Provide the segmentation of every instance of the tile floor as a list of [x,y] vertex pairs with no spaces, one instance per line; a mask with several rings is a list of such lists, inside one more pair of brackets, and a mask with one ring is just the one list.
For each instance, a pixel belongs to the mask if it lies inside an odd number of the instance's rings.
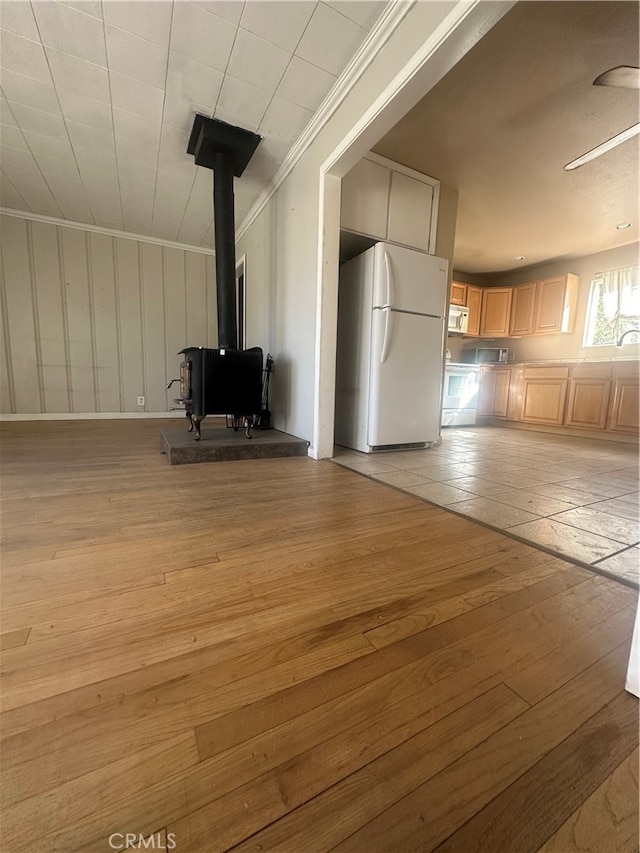
[[504,530],[543,548],[570,558],[638,586],[640,562],[638,447],[630,444],[496,427],[445,428],[441,445],[427,450],[388,452],[372,455],[336,447],[333,461],[375,479],[493,527]]

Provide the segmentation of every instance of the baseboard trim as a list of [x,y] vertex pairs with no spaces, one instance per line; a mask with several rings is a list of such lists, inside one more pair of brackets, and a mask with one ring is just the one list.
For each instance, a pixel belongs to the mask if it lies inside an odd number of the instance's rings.
[[569,437],[596,439],[606,441],[639,445],[640,438],[637,434],[629,433],[616,433],[609,431],[601,431],[575,428],[563,426],[556,426],[520,422],[482,416],[477,419],[477,426],[484,425],[552,434]]
[[31,413],[9,414],[0,414],[0,421],[36,421],[85,420],[107,420],[130,419],[158,419],[185,418],[185,412],[173,410],[165,412],[124,412],[76,413]]

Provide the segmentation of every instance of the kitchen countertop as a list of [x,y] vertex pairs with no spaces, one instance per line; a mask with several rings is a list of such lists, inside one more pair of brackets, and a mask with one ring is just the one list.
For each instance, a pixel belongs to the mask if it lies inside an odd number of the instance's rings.
[[496,366],[502,367],[534,365],[543,365],[543,366],[556,364],[560,365],[569,364],[598,363],[636,363],[640,361],[637,355],[628,357],[612,358],[583,358],[545,359],[514,361],[503,363],[492,363],[477,365],[472,365],[471,363],[445,362],[454,366],[483,366],[487,367]]

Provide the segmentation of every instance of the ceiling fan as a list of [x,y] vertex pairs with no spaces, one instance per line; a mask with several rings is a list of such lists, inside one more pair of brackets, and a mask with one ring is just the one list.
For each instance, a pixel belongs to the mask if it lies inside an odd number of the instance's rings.
[[[640,88],[640,68],[628,66],[618,66],[601,74],[593,81],[593,85],[636,89]],[[564,171],[571,171],[587,163],[631,138],[640,132],[640,123],[637,123],[607,140],[564,166]]]

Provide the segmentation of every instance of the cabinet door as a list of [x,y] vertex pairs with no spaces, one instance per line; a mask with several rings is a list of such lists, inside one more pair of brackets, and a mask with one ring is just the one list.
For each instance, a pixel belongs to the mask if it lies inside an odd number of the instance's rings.
[[467,286],[468,285],[452,281],[451,285],[450,302],[452,304],[462,306],[466,306]]
[[521,421],[526,422],[561,425],[563,422],[568,380],[548,378],[544,379],[529,379],[525,378],[523,382],[523,392]]
[[382,240],[386,239],[390,180],[390,170],[379,164],[362,158],[342,180],[341,226],[354,231],[376,237]]
[[477,415],[486,417],[492,415],[495,387],[495,382],[496,378],[494,369],[489,367],[483,367],[481,371],[480,385],[478,399]]
[[511,376],[511,368],[495,368],[493,372],[495,377],[494,382],[493,397],[491,413],[492,417],[507,418]]
[[480,322],[483,290],[479,287],[468,285],[466,295],[469,312],[468,326],[467,335],[472,336],[479,336],[480,332]]
[[480,330],[480,336],[499,337],[507,337],[509,333],[510,313],[511,308],[512,288],[487,288],[483,290]]
[[607,379],[578,378],[571,380],[565,425],[575,427],[593,429],[605,429],[611,385],[611,381]]
[[392,170],[387,236],[389,240],[425,250],[429,249],[433,195],[433,187],[428,184]]
[[612,410],[609,428],[614,431],[637,434],[640,428],[639,418],[640,402],[638,378],[620,378],[615,381]]
[[570,274],[564,276],[540,281],[537,286],[534,333],[550,333],[557,332],[572,333],[574,326],[577,300],[578,280],[577,276]]
[[516,336],[533,334],[534,324],[534,315],[536,288],[536,282],[519,285],[513,288],[510,327],[510,334]]

